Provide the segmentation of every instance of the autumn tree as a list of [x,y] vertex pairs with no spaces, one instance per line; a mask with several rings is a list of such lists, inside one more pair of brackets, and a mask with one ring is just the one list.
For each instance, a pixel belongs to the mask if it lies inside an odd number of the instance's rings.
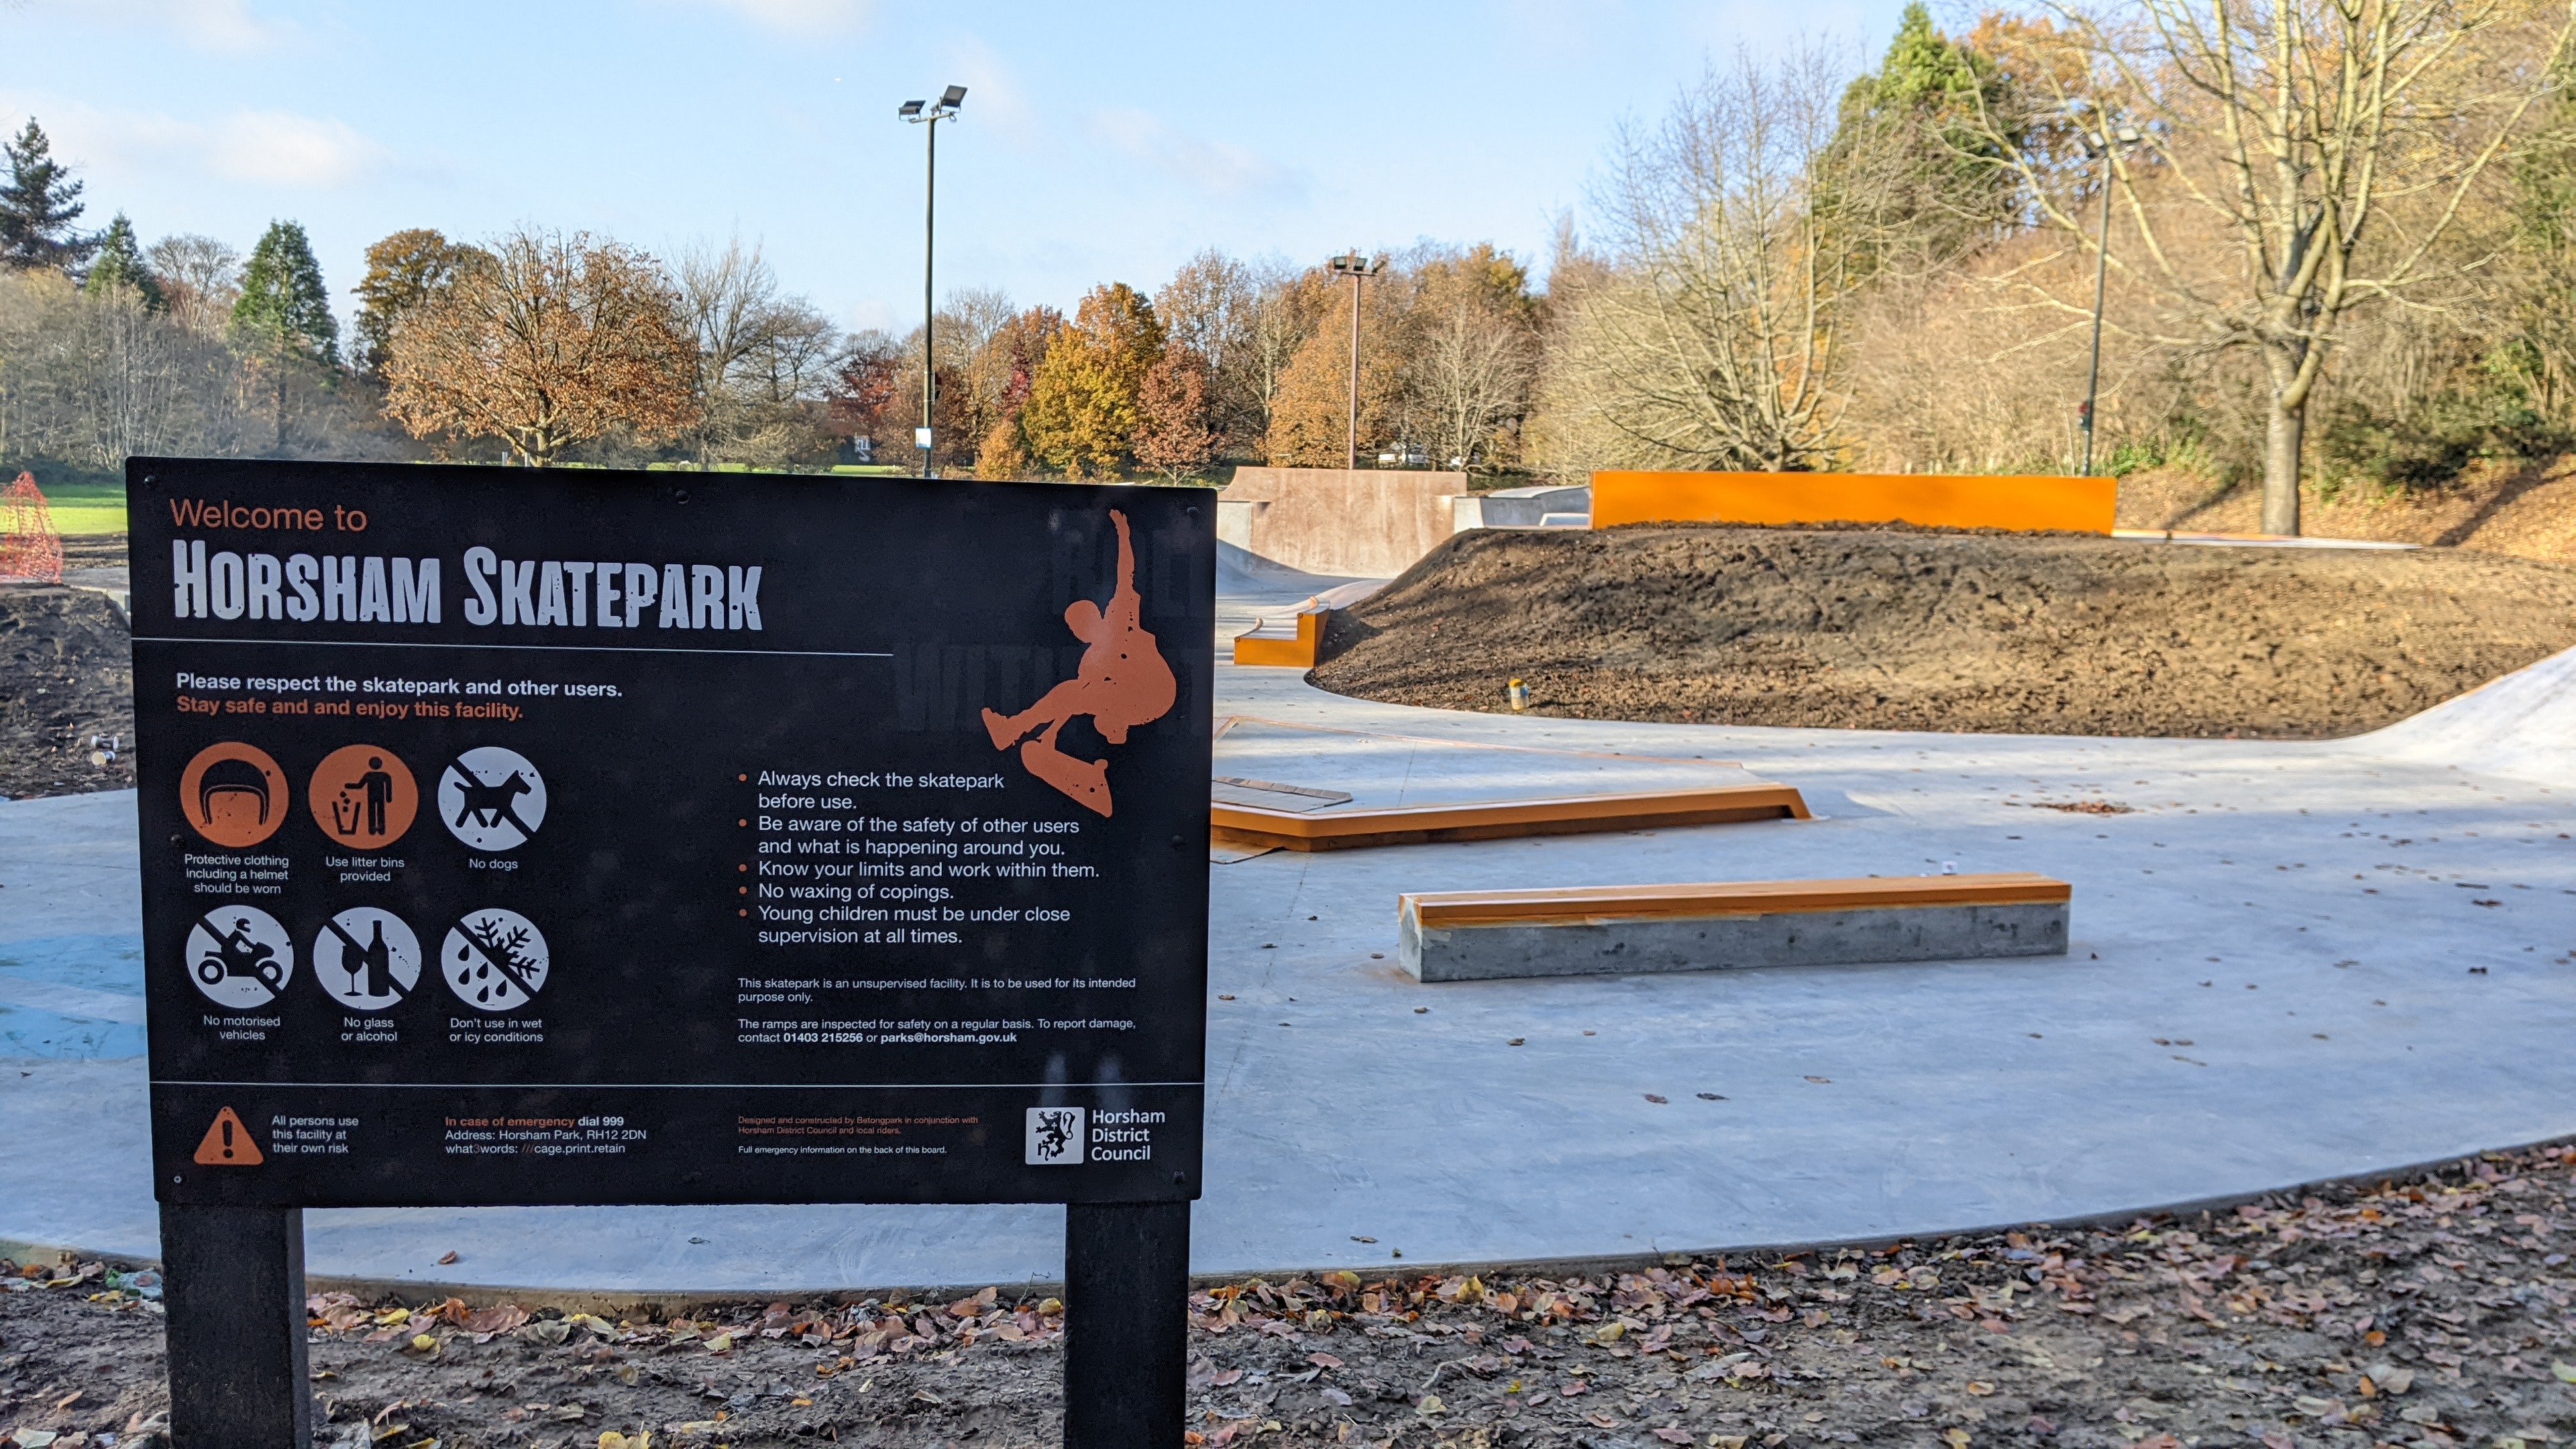
[[1066,319],[1055,308],[1039,306],[1022,310],[991,331],[973,355],[968,385],[981,397],[989,398],[989,419],[978,442],[974,470],[977,478],[1012,479],[1027,476],[1032,464],[1021,426],[1021,415],[1034,384],[1036,373],[1056,335],[1066,328]]
[[[2576,14],[2539,11],[2516,0],[2281,0],[2206,8],[2187,0],[2076,1],[2051,7],[2058,27],[2026,34],[2030,46],[2058,51],[2026,67],[2049,82],[2016,113],[1988,112],[1985,129],[2044,225],[2092,258],[2102,243],[2083,191],[2069,187],[2046,155],[2014,141],[2012,129],[2031,113],[2082,111],[2089,127],[2135,134],[2103,157],[2119,227],[2107,263],[2121,281],[2149,297],[2141,338],[2176,354],[2251,351],[2265,391],[2261,526],[2268,533],[2300,532],[2300,479],[2311,405],[2356,316],[2376,307],[2433,308],[2504,246],[2460,243],[2482,195],[2504,175],[2535,107],[2555,89]],[[2085,299],[2053,291],[2045,299],[2070,313]]]
[[366,248],[367,273],[354,291],[361,304],[353,326],[356,337],[355,364],[364,372],[380,377],[394,333],[406,316],[452,279],[460,268],[480,255],[471,247],[449,241],[437,229],[413,228],[393,233]]
[[649,256],[587,235],[521,231],[501,238],[411,310],[393,336],[383,371],[389,387],[384,411],[418,438],[446,435],[499,438],[515,462],[547,467],[569,447],[621,428],[648,442],[676,439],[698,422],[697,351],[676,290]]
[[1096,287],[1081,301],[1072,324],[1053,337],[1036,371],[1020,419],[1030,455],[1069,476],[1116,476],[1130,461],[1143,418],[1141,396],[1145,380],[1163,351],[1164,331],[1147,298],[1123,282]]
[[1220,438],[1209,424],[1208,364],[1193,348],[1168,342],[1140,385],[1138,401],[1139,424],[1134,443],[1136,461],[1167,480],[1177,482],[1202,470],[1213,459]]
[[[1342,282],[1324,293],[1319,313],[1279,378],[1263,447],[1270,463],[1280,466],[1341,468],[1349,456],[1352,283]],[[1357,450],[1363,457],[1373,456],[1380,445],[1396,441],[1404,402],[1408,280],[1401,271],[1391,270],[1358,285],[1361,310]],[[1283,289],[1283,308],[1296,295]]]

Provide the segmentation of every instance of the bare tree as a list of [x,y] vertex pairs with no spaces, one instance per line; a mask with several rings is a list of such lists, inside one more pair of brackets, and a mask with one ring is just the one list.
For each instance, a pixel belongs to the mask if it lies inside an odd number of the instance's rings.
[[193,333],[219,337],[225,330],[239,292],[241,257],[233,248],[214,238],[193,234],[180,234],[161,239],[147,251],[147,262],[162,286],[170,316]]
[[1712,66],[1657,130],[1628,139],[1603,202],[1611,267],[1569,306],[1547,384],[1560,444],[1604,462],[1770,470],[1807,469],[1826,463],[1834,448],[1836,315],[1859,284],[1849,263],[1851,240],[1822,224],[1817,200],[1825,179],[1816,161],[1832,131],[1840,79],[1825,56],[1804,50],[1771,67],[1743,52],[1724,70]]
[[1240,348],[1218,377],[1221,404],[1228,404],[1242,439],[1253,444],[1269,435],[1291,365],[1331,305],[1332,294],[1319,276],[1276,262],[1249,269],[1254,293],[1244,321]]
[[[2267,389],[2261,525],[2267,533],[2299,532],[2302,452],[2309,408],[2352,312],[2379,305],[2426,306],[2487,263],[2491,250],[2459,243],[2473,196],[2499,177],[2536,102],[2549,93],[2568,46],[2571,12],[2541,13],[2521,0],[2174,0],[2051,4],[2057,26],[2018,30],[2039,109],[2081,115],[2098,140],[2106,120],[2115,140],[2105,159],[2120,225],[2107,265],[2157,303],[2139,329],[2143,341],[2180,351],[2249,346],[2259,357]],[[2061,159],[2014,141],[2028,117],[1987,114],[1984,132],[2019,178],[2040,220],[2092,254],[2101,239]],[[2059,295],[2069,312],[2085,302]]]

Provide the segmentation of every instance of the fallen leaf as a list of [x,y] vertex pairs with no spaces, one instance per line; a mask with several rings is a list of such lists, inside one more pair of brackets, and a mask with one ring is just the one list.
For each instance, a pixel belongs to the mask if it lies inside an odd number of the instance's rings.
[[1417,1414],[1424,1417],[1438,1416],[1447,1412],[1447,1407],[1436,1394],[1426,1395],[1416,1407]]
[[460,1260],[457,1252],[451,1250],[444,1253],[435,1260],[438,1265],[451,1265]]
[[1975,1396],[1986,1396],[1995,1393],[1995,1385],[1989,1382],[1979,1381],[1970,1381],[1965,1386],[1966,1392]]
[[1687,1431],[1668,1426],[1653,1430],[1653,1437],[1670,1444],[1688,1444],[1692,1442],[1692,1435]]
[[1327,1401],[1339,1407],[1349,1407],[1354,1402],[1348,1393],[1336,1387],[1327,1386],[1320,1391],[1322,1397]]
[[2554,1362],[2552,1368],[2553,1373],[2561,1382],[2576,1383],[2576,1366],[2572,1366],[2564,1362]]
[[1337,1369],[1344,1366],[1343,1360],[1329,1353],[1318,1352],[1308,1355],[1309,1362],[1323,1369]]
[[1647,1092],[1644,1097],[1648,1102],[1658,1104],[1668,1104],[1668,1098]]
[[1820,1084],[1830,1084],[1831,1079],[1825,1077],[1812,1075],[1806,1075],[1803,1080],[1811,1083]]
[[437,1340],[428,1333],[415,1335],[408,1346],[415,1352],[427,1353],[434,1352],[438,1346]]
[[1588,1416],[1588,1421],[1598,1428],[1612,1428],[1619,1427],[1622,1421],[1609,1413],[1596,1411]]
[[1954,1449],[1965,1449],[1970,1442],[1970,1436],[1965,1429],[1954,1426],[1944,1431],[1940,1437]]

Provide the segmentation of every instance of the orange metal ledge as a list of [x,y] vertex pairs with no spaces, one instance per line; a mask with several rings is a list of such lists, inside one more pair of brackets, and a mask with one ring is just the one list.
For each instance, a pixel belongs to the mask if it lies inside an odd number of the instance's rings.
[[1953,876],[1733,882],[1405,894],[1399,908],[1426,928],[1508,924],[1546,924],[1593,920],[1783,914],[1879,908],[2064,903],[2072,900],[2069,883],[2040,875],[2019,872]]
[[1296,813],[1220,802],[1212,806],[1211,835],[1216,842],[1307,851],[1792,818],[1812,818],[1794,787],[1763,783],[1680,791]]
[[1303,610],[1294,617],[1296,630],[1294,638],[1262,633],[1259,628],[1238,636],[1233,640],[1232,662],[1239,666],[1266,666],[1310,668],[1317,664],[1326,610]]

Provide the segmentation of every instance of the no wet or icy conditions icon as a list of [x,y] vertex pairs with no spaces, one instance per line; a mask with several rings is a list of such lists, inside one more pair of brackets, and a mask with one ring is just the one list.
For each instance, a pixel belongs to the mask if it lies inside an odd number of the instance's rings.
[[469,913],[448,932],[441,950],[442,972],[450,987],[463,1002],[488,1013],[504,1013],[524,1007],[543,987],[549,971],[549,950],[540,930],[525,917],[507,909],[494,908]]
[[437,811],[444,826],[470,849],[489,852],[509,851],[533,837],[545,818],[548,796],[543,778],[531,761],[516,752],[497,745],[466,750],[441,770],[437,790]]
[[208,999],[230,1009],[253,1009],[265,1006],[282,994],[294,968],[293,944],[285,928],[267,912],[245,905],[223,905],[208,911],[193,923],[186,941],[184,957],[189,978]]

